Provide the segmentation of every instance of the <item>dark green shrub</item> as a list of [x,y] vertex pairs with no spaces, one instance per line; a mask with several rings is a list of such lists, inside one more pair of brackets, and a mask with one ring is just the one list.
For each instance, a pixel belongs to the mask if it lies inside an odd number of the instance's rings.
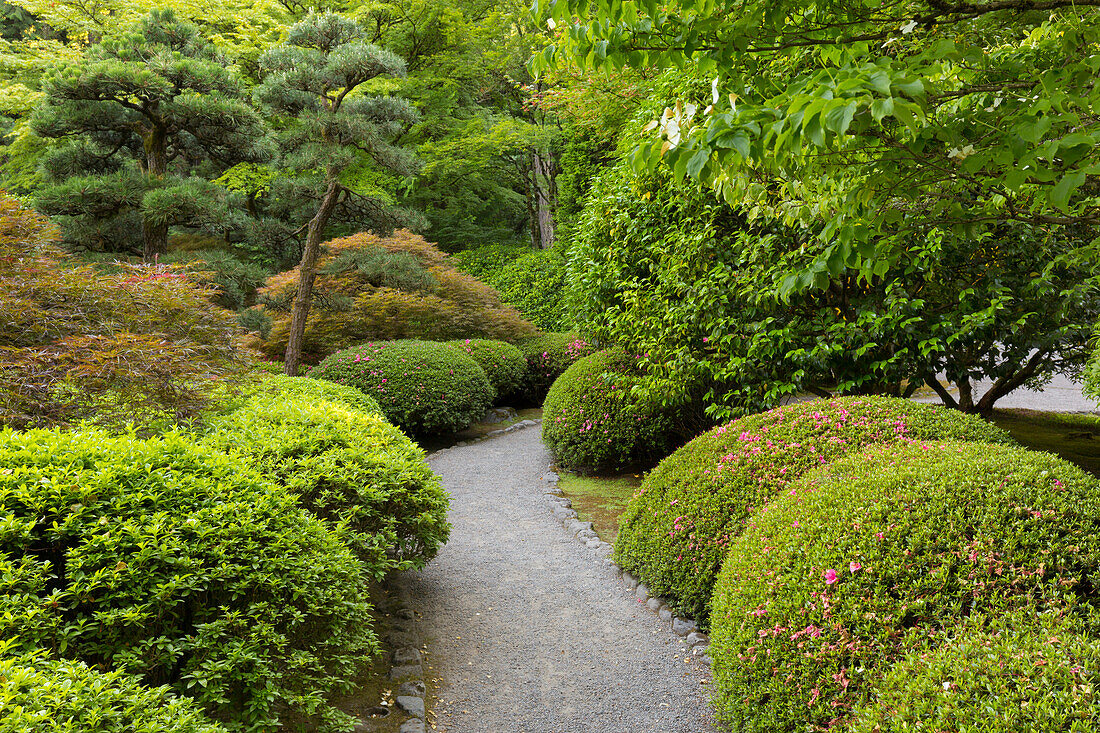
[[543,439],[558,463],[564,466],[589,470],[613,469],[655,461],[676,448],[680,436],[675,415],[660,407],[641,403],[631,395],[631,388],[638,377],[636,358],[619,349],[610,349],[584,357],[571,366],[555,381],[546,398],[543,417]]
[[807,470],[873,443],[919,440],[960,440],[1012,443],[1006,432],[978,418],[940,407],[884,397],[849,397],[795,404],[739,419],[702,434],[664,460],[650,473],[622,515],[614,552],[615,561],[642,581],[654,594],[666,597],[673,607],[707,627],[713,585],[731,541],[739,535],[750,512],[785,490]]
[[834,462],[806,476],[755,514],[729,551],[714,591],[711,645],[719,718],[735,731],[817,730],[845,723],[885,671],[907,653],[948,635],[964,616],[978,612],[994,618],[1018,611],[1067,615],[1086,625],[1091,635],[1100,629],[1100,481],[1052,455],[1001,445],[970,443],[918,443],[877,446]]
[[[247,464],[300,499],[300,505],[333,524],[342,538],[352,547],[374,577],[380,580],[389,570],[422,569],[448,537],[448,499],[437,477],[426,464],[422,450],[378,413],[361,412],[311,395],[307,388],[298,395],[260,394],[238,410],[211,420],[207,443],[220,450],[239,453]],[[281,381],[293,383],[319,383],[316,379],[283,377]],[[330,390],[357,390],[329,383]],[[270,387],[276,378],[264,381]]]
[[495,391],[497,404],[514,395],[520,387],[526,370],[526,359],[519,349],[503,341],[489,340],[466,339],[447,342],[448,345],[470,356],[484,371]]
[[164,688],[146,688],[130,676],[116,672],[98,672],[79,662],[46,660],[32,656],[0,659],[0,733],[31,733],[37,731],[55,733],[224,733],[226,729],[207,719],[192,702],[174,697]]
[[328,731],[347,720],[327,703],[329,694],[346,688],[364,660],[377,651],[360,563],[329,527],[296,504],[295,497],[261,479],[237,459],[192,444],[194,436],[174,433],[146,441],[89,431],[72,434],[38,430],[0,433],[0,565],[0,638],[16,639],[22,652],[43,648],[55,654],[135,675],[151,686],[169,685],[178,693],[195,698],[215,719],[232,728],[267,732],[306,721]]
[[263,395],[296,399],[300,398],[310,402],[335,402],[347,408],[367,415],[384,416],[382,409],[374,399],[354,387],[334,383],[330,381],[305,377],[289,377],[281,373],[270,376],[266,376],[256,385],[249,389],[250,395]]
[[990,629],[971,624],[934,651],[913,652],[888,670],[875,684],[871,700],[857,712],[851,733],[908,733],[912,731],[971,731],[985,733],[1053,733],[1100,730],[1100,642],[1051,623],[1036,623],[1027,612],[989,621]]
[[525,357],[527,364],[522,390],[522,395],[527,404],[542,405],[551,384],[579,359],[594,353],[595,348],[576,333],[547,333],[518,343],[518,347]]
[[441,343],[415,340],[399,340],[367,343],[332,354],[309,372],[309,376],[355,387],[376,400],[389,420],[414,435],[454,432],[481,418],[492,403],[493,390],[484,372],[472,358]]

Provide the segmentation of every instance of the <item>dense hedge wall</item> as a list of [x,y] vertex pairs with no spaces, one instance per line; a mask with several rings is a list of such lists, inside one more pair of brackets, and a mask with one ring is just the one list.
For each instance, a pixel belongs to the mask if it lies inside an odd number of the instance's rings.
[[527,404],[541,405],[554,381],[578,360],[595,352],[595,348],[578,334],[571,333],[546,333],[519,343],[518,347],[525,357],[527,364],[526,371],[520,393]]
[[308,720],[326,731],[343,718],[326,702],[329,694],[346,688],[364,660],[377,651],[361,565],[333,531],[298,505],[294,496],[261,479],[237,459],[194,444],[194,436],[174,433],[146,441],[91,432],[63,433],[38,431],[0,433],[0,516],[5,529],[0,539],[0,637],[15,639],[20,650],[46,649],[54,654],[131,673],[151,685],[170,685],[177,693],[193,697],[227,727],[267,732]]
[[873,683],[908,652],[948,635],[962,618],[976,610],[995,618],[1015,611],[1059,613],[1078,620],[1094,635],[1100,626],[1100,481],[1052,455],[1001,445],[966,443],[916,443],[875,447],[841,459],[811,473],[756,513],[730,550],[715,587],[710,652],[714,665],[718,718],[736,731],[812,730],[842,724],[866,698]]
[[246,392],[250,395],[266,395],[272,397],[299,398],[317,402],[324,401],[337,403],[347,408],[369,415],[384,416],[382,409],[374,399],[355,387],[338,384],[330,381],[305,377],[290,377],[283,374],[279,374],[264,377]]
[[548,331],[560,331],[570,328],[572,324],[565,299],[567,266],[566,257],[561,249],[533,250],[528,246],[500,245],[487,245],[457,253],[453,258],[460,269],[493,287],[498,292],[502,302],[516,309],[528,320],[541,329]]
[[495,392],[495,405],[515,395],[523,382],[527,365],[525,357],[519,349],[503,341],[489,340],[466,339],[447,342],[447,345],[464,353],[476,361],[485,373]]
[[709,619],[711,592],[725,554],[751,512],[787,489],[804,471],[872,443],[935,439],[947,439],[1012,443],[1010,436],[979,418],[936,406],[883,397],[848,397],[800,403],[736,420],[701,435],[665,459],[647,477],[621,517],[613,559],[645,583],[652,593],[666,597],[675,608],[706,626]]
[[[392,569],[422,568],[434,556],[450,534],[447,518],[448,500],[438,478],[426,464],[422,449],[378,415],[364,413],[322,400],[260,394],[239,409],[211,420],[207,443],[220,450],[238,453],[253,469],[298,497],[302,506],[329,522],[365,563],[367,571],[379,579]],[[282,378],[291,383],[318,383],[306,378]],[[328,384],[335,392],[340,386]]]
[[79,662],[48,660],[33,656],[0,658],[0,733],[90,733],[225,733],[225,729],[206,718],[198,707],[190,701],[174,697],[164,688],[144,688],[136,679],[118,672],[98,672]]
[[390,421],[414,435],[456,432],[482,417],[492,403],[493,390],[484,372],[472,358],[441,343],[415,340],[365,343],[333,354],[309,371],[309,376],[355,387],[376,400]]
[[651,463],[671,452],[679,442],[676,416],[663,408],[638,402],[629,392],[638,376],[635,357],[619,349],[610,349],[584,357],[571,366],[555,381],[546,398],[542,423],[544,441],[558,463],[563,466],[588,470],[614,469]]

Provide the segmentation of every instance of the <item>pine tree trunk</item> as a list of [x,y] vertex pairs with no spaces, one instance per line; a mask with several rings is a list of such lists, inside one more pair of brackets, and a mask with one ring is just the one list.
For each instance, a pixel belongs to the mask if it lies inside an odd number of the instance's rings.
[[299,268],[299,281],[293,304],[287,345],[284,362],[284,373],[290,376],[296,376],[301,362],[305,328],[310,307],[320,245],[324,230],[337,202],[340,191],[340,184],[333,177],[329,182],[324,197],[316,214],[309,224],[306,240]]
[[[155,125],[144,140],[144,144],[146,160],[146,173],[159,179],[163,179],[167,172],[167,131],[163,126]],[[152,223],[145,218],[143,213],[143,260],[150,262],[167,253],[168,245],[168,223]]]

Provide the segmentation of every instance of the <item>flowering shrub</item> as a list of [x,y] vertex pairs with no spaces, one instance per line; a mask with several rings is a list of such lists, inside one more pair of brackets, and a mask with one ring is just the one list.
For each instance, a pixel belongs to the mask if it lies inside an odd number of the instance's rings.
[[907,733],[914,730],[977,731],[984,733],[1053,733],[1100,728],[1100,640],[1080,635],[1055,623],[1035,623],[1030,612],[987,621],[989,629],[972,623],[936,650],[912,652],[875,682],[871,700],[858,712],[850,730],[854,733]]
[[[207,443],[220,450],[238,453],[252,468],[298,497],[301,505],[334,526],[340,536],[365,563],[367,571],[379,580],[391,569],[422,569],[448,537],[447,498],[437,477],[425,463],[423,451],[379,414],[361,412],[340,404],[308,396],[281,396],[260,393],[240,409],[211,420]],[[315,379],[282,377],[285,382],[326,384]],[[334,393],[341,385],[326,383]]]
[[653,593],[666,597],[675,608],[707,627],[712,589],[723,559],[751,511],[785,490],[806,470],[872,443],[943,439],[1012,443],[1008,434],[976,417],[907,400],[876,397],[851,397],[799,403],[736,420],[699,436],[664,460],[648,475],[620,519],[620,531],[615,544],[614,560],[645,583]]
[[675,416],[659,407],[642,404],[632,397],[630,390],[637,376],[636,358],[619,349],[610,349],[582,358],[570,367],[557,379],[546,397],[543,419],[543,439],[556,460],[564,466],[591,470],[612,469],[654,461],[674,449],[679,436]]
[[521,352],[514,346],[502,341],[466,339],[448,342],[447,345],[466,354],[476,361],[486,374],[496,394],[496,405],[512,396],[518,390],[523,379],[526,368],[526,360]]
[[0,707],[0,733],[26,733],[37,731],[116,733],[225,733],[226,729],[206,718],[195,704],[188,700],[176,698],[163,688],[146,688],[130,676],[116,672],[98,672],[79,662],[44,660],[41,656],[0,657],[0,698],[5,702]]
[[441,343],[411,340],[365,343],[333,354],[311,370],[309,376],[355,387],[376,400],[389,420],[413,435],[454,432],[481,418],[492,403],[493,389],[484,372],[472,358]]
[[518,345],[526,360],[527,366],[521,391],[523,398],[527,403],[541,405],[551,385],[576,361],[595,352],[595,348],[576,333],[547,333],[524,341]]
[[1100,481],[1052,455],[1002,445],[916,442],[911,444],[879,446],[843,458],[807,475],[753,515],[742,535],[733,542],[714,589],[711,647],[719,718],[738,731],[813,730],[844,726],[887,668],[911,650],[941,644],[964,616],[977,612],[996,618],[1009,613],[1047,611],[1077,619],[1095,635],[1100,617]]
[[377,651],[361,564],[326,524],[298,506],[295,497],[263,480],[233,457],[193,445],[193,436],[177,433],[146,441],[89,431],[76,433],[0,431],[0,519],[6,528],[0,539],[0,638],[15,639],[16,651],[44,649],[53,654],[132,674],[152,686],[169,685],[178,694],[192,697],[225,727],[260,732],[293,727],[303,721],[324,721],[324,731],[347,721],[326,701],[332,693],[346,689],[364,661]]

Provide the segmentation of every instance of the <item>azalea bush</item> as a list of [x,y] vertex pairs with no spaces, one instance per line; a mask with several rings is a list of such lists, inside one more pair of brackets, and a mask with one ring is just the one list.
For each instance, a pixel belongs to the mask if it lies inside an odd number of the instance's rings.
[[855,733],[905,733],[916,730],[981,731],[985,733],[1055,733],[1094,730],[1100,725],[1100,640],[1077,633],[1072,628],[1027,612],[965,625],[937,648],[914,651],[889,669],[874,684],[870,700],[859,709],[849,730]]
[[520,386],[525,374],[526,360],[518,348],[502,341],[470,339],[447,342],[447,345],[466,354],[476,361],[486,374],[495,392],[495,402],[499,404],[513,396]]
[[309,372],[309,376],[355,387],[376,400],[389,420],[413,435],[457,432],[482,417],[491,405],[494,393],[486,374],[471,357],[442,343],[412,340],[398,340],[367,343],[332,354]]
[[652,462],[670,453],[682,437],[682,426],[676,414],[639,401],[630,392],[638,377],[637,358],[620,349],[610,349],[584,357],[571,366],[555,381],[546,398],[543,416],[543,439],[556,461],[563,466],[588,470],[615,469]]
[[595,352],[595,347],[578,334],[571,333],[547,333],[522,341],[518,345],[526,360],[527,364],[522,390],[522,397],[530,404],[541,405],[551,385],[576,361]]
[[945,642],[962,618],[977,611],[995,618],[1015,612],[1048,612],[1074,619],[1092,636],[1100,629],[1100,481],[1050,454],[995,444],[915,442],[874,447],[832,462],[802,478],[751,517],[742,535],[733,541],[714,590],[711,643],[718,717],[734,731],[806,730],[844,725],[873,692],[874,684],[907,653]]
[[333,731],[349,721],[328,702],[334,693],[347,689],[365,661],[378,651],[361,564],[333,530],[302,507],[292,494],[267,482],[236,458],[195,444],[194,435],[171,433],[151,440],[109,436],[101,432],[7,431],[0,437],[0,517],[7,528],[0,541],[0,637],[14,640],[14,651],[45,650],[51,654],[134,675],[150,686],[168,685],[175,693],[195,699],[212,717],[231,729],[263,732],[306,724]]
[[736,420],[699,436],[661,462],[646,478],[622,515],[614,552],[614,560],[645,583],[652,592],[668,599],[671,605],[706,628],[709,619],[711,594],[723,559],[751,512],[787,490],[805,471],[873,443],[906,443],[916,440],[962,440],[1013,443],[1008,434],[979,418],[943,408],[900,399],[877,397],[849,397],[799,403]]
[[[237,410],[212,420],[206,442],[218,450],[236,453],[252,468],[298,498],[300,505],[328,522],[357,554],[370,575],[379,580],[392,570],[422,569],[447,539],[450,527],[447,521],[448,499],[438,478],[426,464],[423,450],[373,410],[362,412],[353,407],[310,395],[307,390],[303,395],[261,393]],[[265,382],[268,390],[284,382],[316,384],[319,380],[286,377]],[[329,384],[331,391],[340,391],[340,385]]]

